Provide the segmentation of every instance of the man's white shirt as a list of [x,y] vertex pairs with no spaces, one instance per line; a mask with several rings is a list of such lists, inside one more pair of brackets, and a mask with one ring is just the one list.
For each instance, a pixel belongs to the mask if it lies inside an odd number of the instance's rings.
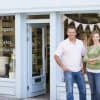
[[73,72],[76,72],[81,70],[83,66],[82,65],[82,56],[86,55],[85,54],[85,48],[83,42],[81,40],[77,39],[76,40],[75,44],[74,44],[71,42],[70,41],[68,38],[67,39],[61,42],[58,47],[55,53],[56,55],[60,57],[61,60],[64,65],[65,66],[67,66],[65,67],[69,69]]

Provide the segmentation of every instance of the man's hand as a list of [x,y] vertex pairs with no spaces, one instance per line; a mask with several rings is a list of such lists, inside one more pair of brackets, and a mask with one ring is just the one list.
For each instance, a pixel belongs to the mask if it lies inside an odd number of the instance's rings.
[[83,75],[86,74],[86,69],[82,69],[82,71],[81,71]]
[[62,69],[63,71],[68,72],[66,71],[71,72],[71,70],[66,67],[61,61],[59,57],[60,56],[55,55],[54,58],[57,63]]
[[63,71],[66,72],[70,72],[72,71],[65,66],[63,65],[61,66]]

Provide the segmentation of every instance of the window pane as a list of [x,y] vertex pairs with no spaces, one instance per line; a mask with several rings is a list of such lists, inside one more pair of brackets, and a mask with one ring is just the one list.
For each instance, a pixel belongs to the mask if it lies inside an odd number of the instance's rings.
[[15,74],[15,17],[13,16],[0,16],[0,77],[10,78],[14,78]]
[[42,28],[34,28],[32,31],[32,62],[33,60],[32,65],[32,76],[34,76],[41,75],[42,65]]

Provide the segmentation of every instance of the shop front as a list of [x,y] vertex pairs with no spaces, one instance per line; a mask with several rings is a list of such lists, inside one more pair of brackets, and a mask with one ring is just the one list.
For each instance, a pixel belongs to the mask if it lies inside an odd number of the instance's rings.
[[[50,95],[50,100],[66,100],[65,84],[63,78],[63,73],[62,71],[55,62],[54,59],[54,53],[59,43],[65,38],[66,38],[65,31],[67,26],[72,22],[76,25],[77,29],[81,34],[79,34],[79,39],[83,39],[84,35],[83,34],[80,30],[79,25],[82,24],[83,30],[84,31],[88,25],[90,27],[90,31],[96,26],[94,25],[98,23],[97,27],[98,26],[99,27],[99,15],[100,11],[99,2],[98,4],[93,1],[90,3],[88,0],[87,4],[83,2],[79,2],[74,4],[73,3],[69,1],[69,5],[65,0],[62,2],[59,0],[58,1],[56,6],[53,0],[49,1],[43,0],[43,2],[35,1],[25,1],[25,5],[21,6],[18,4],[17,0],[15,1],[17,2],[7,3],[11,5],[10,6],[8,5],[4,8],[2,5],[6,4],[3,1],[1,6],[0,7],[0,93],[1,95],[5,95],[12,96],[18,98],[25,98],[37,96],[41,94],[45,94],[48,92]],[[84,14],[86,14],[89,19],[91,18],[89,16],[95,15],[94,16],[91,20],[97,20],[92,23],[86,21],[88,20],[82,22]],[[87,96],[88,100],[90,100],[90,90],[87,79],[86,77]],[[79,95],[78,92],[76,84],[74,87],[74,95],[77,100]],[[85,39],[85,43],[87,43],[86,41]],[[46,3],[47,5],[44,4]],[[33,6],[34,3],[34,8]]]
[[49,15],[31,15],[15,14],[17,15],[1,16],[0,22],[0,63],[0,94],[2,95],[6,95],[15,97],[20,98],[25,98],[35,96],[37,96],[41,94],[45,94],[50,91],[49,90],[50,85],[49,82],[49,78],[50,54],[50,24]]

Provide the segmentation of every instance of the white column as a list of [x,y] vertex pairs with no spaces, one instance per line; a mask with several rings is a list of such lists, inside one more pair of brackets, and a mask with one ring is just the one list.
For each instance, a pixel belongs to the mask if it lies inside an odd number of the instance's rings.
[[58,43],[57,44],[63,40],[64,40],[64,25],[63,16],[65,15],[58,13],[57,20],[57,32],[58,30],[57,35],[57,41]]
[[[58,46],[60,42],[64,40],[64,25],[63,16],[65,15],[61,14],[58,14],[57,19],[57,46]],[[63,72],[61,68],[57,65],[57,69],[56,67],[57,72],[55,73],[57,73],[56,75],[57,79],[56,77],[57,84],[61,83],[63,81],[64,77],[63,76]]]
[[50,16],[50,100],[56,100],[56,64],[54,60],[54,53],[56,49],[56,43],[57,39],[56,41],[57,31],[57,26],[56,28],[57,24],[57,17],[56,13],[51,13]]
[[63,35],[64,37],[62,29],[62,24],[61,17],[59,13],[51,13],[50,16],[50,100],[56,100],[57,99],[56,94],[57,96],[56,89],[57,83],[57,79],[59,79],[57,76],[56,78],[57,74],[57,68],[58,70],[57,66],[58,67],[54,59],[54,53],[57,47],[57,46],[62,39]]
[[22,14],[16,14],[15,17],[15,36],[16,50],[16,97],[19,98],[23,98],[27,97],[27,42],[26,40],[27,36],[26,31],[25,16]]

